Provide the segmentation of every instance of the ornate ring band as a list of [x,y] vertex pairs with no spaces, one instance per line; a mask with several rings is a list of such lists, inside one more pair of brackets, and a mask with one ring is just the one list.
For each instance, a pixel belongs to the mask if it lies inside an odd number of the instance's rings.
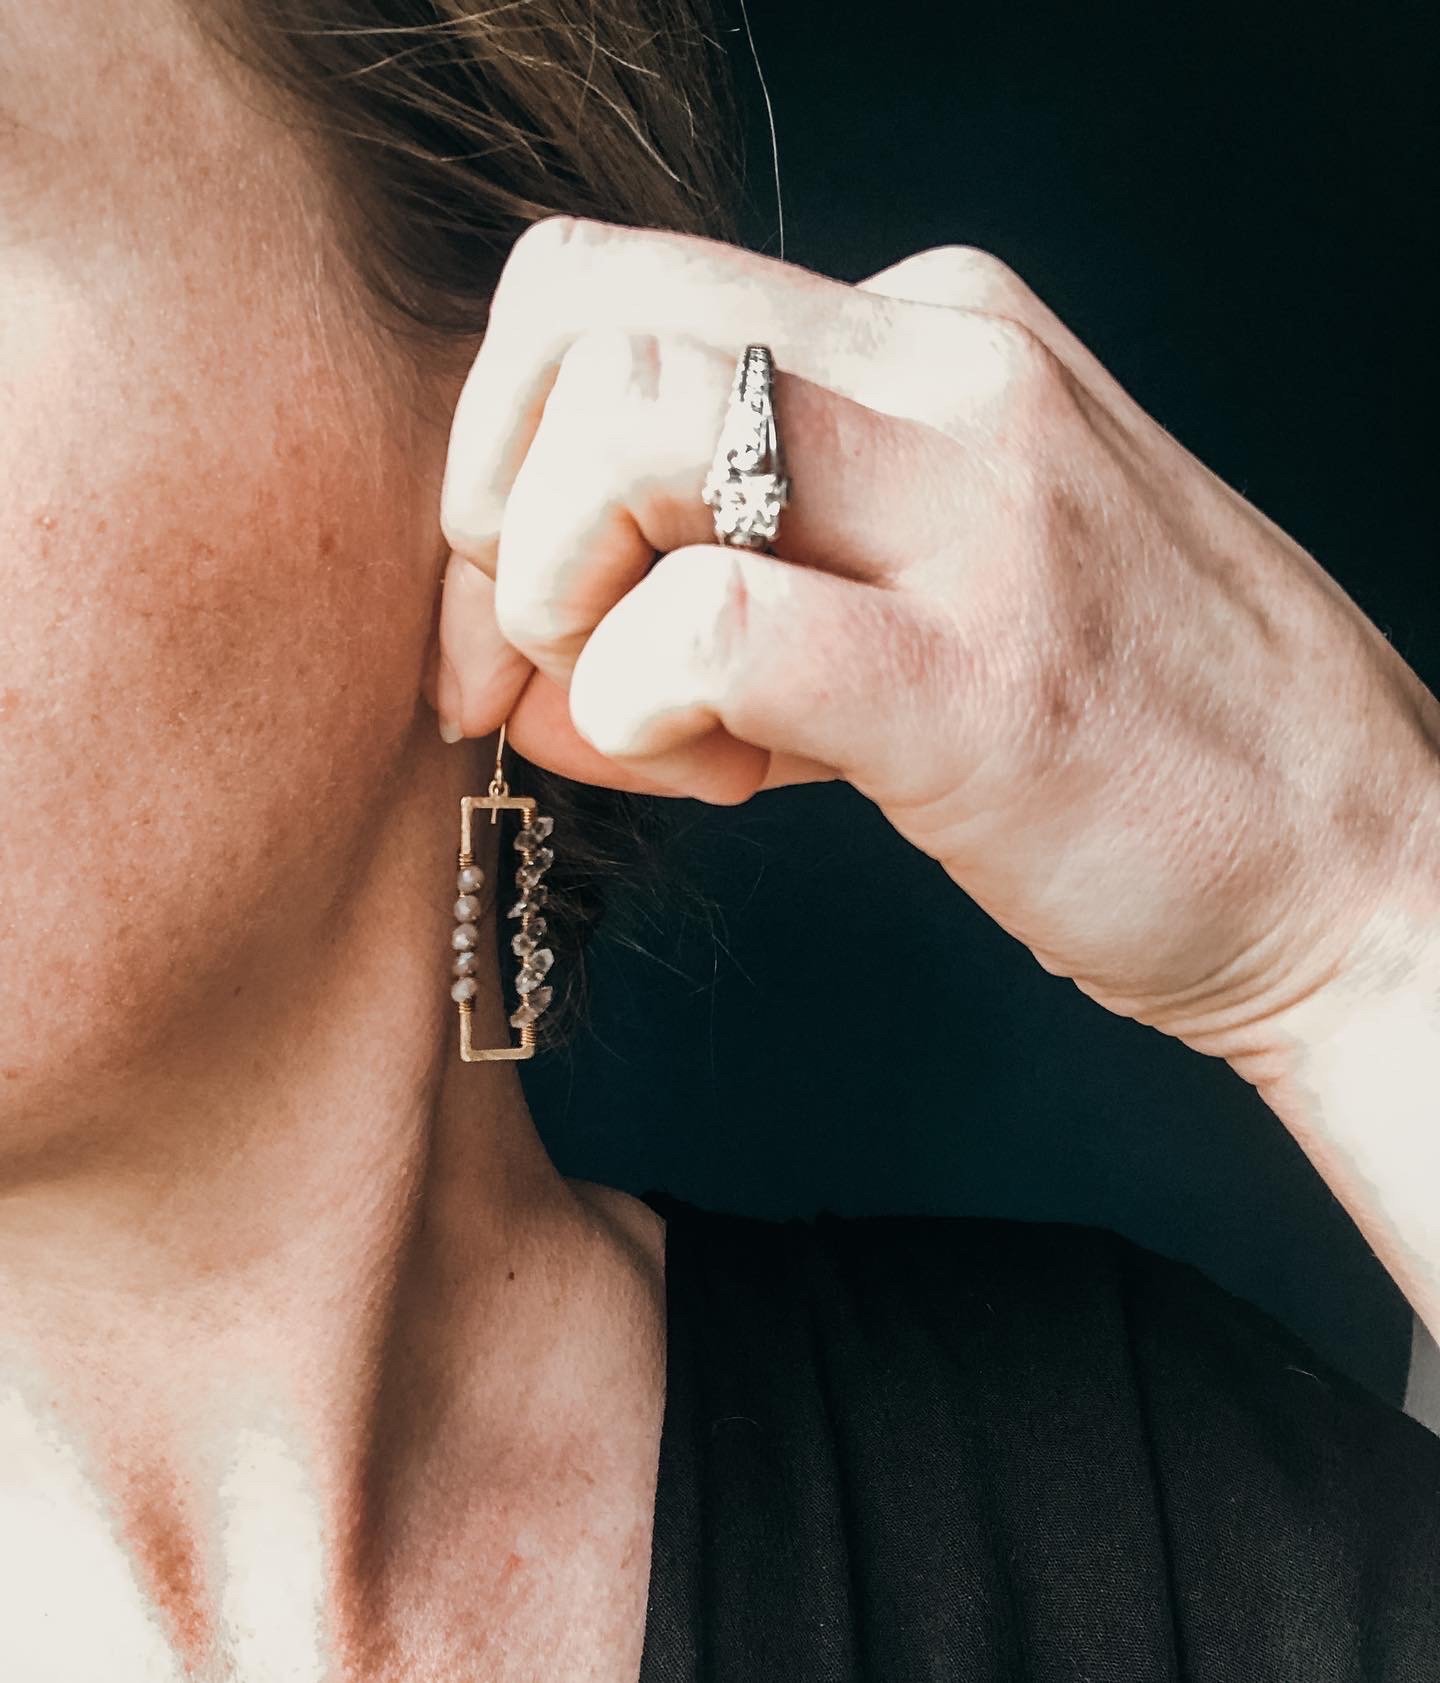
[[738,357],[728,406],[716,452],[702,489],[702,499],[712,510],[717,543],[765,551],[777,536],[780,511],[789,500],[789,481],[785,473],[773,405],[773,359],[767,346],[751,344]]

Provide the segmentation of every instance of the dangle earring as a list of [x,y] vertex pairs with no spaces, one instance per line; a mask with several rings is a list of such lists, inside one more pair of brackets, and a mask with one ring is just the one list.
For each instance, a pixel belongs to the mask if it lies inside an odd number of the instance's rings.
[[[498,740],[495,771],[485,796],[462,796],[457,885],[459,896],[453,906],[456,925],[452,935],[454,982],[450,992],[459,1009],[460,1054],[463,1061],[520,1060],[533,1057],[536,1047],[535,1022],[552,1001],[552,988],[542,982],[553,962],[553,951],[541,944],[547,926],[539,911],[547,900],[547,890],[540,879],[553,862],[553,850],[543,844],[553,831],[554,818],[538,816],[533,796],[511,796],[502,769],[506,727],[502,724]],[[477,924],[484,873],[474,862],[472,843],[472,813],[477,810],[490,810],[492,826],[497,823],[500,810],[515,809],[524,815],[513,845],[522,856],[515,878],[521,895],[506,915],[521,920],[510,947],[522,962],[515,982],[521,1002],[508,1021],[521,1032],[519,1046],[476,1048],[471,1042],[473,1002],[478,990]]]

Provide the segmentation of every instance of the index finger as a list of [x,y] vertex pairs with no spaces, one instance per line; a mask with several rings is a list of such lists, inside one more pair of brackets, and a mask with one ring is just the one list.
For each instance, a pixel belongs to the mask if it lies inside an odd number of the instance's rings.
[[722,242],[689,235],[555,215],[535,223],[516,240],[497,285],[484,338],[465,381],[453,416],[441,500],[441,525],[448,544],[492,574],[503,506],[536,428],[562,355],[581,331],[606,325],[636,332],[689,334],[737,348],[754,341],[771,346],[777,365],[864,402],[863,389],[876,385],[878,331],[885,302],[839,281]]
[[1039,348],[1063,364],[1088,355],[1028,288],[996,261],[963,248],[937,247],[857,286],[711,238],[556,215],[534,223],[515,241],[496,288],[486,332],[463,386],[452,421],[441,501],[441,525],[450,547],[493,576],[503,507],[534,433],[561,358],[575,338],[590,327],[695,338],[741,350],[749,342],[769,345],[777,367],[886,415],[924,422],[985,449],[984,414],[1034,363]]

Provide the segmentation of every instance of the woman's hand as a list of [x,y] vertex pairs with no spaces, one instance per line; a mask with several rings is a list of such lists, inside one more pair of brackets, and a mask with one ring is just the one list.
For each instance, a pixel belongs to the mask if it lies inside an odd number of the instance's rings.
[[[1350,965],[1406,880],[1433,883],[1440,793],[1440,706],[1379,632],[1313,560],[1149,419],[1057,319],[997,260],[959,247],[924,252],[854,287],[713,241],[555,217],[526,232],[510,255],[452,426],[441,519],[452,555],[442,604],[438,710],[473,736],[500,727],[527,758],[576,779],[731,803],[788,782],[845,777],[1051,970],[1103,1003],[1262,1077],[1280,1019]],[[776,412],[793,487],[773,556],[718,545],[701,495],[740,352],[750,341],[773,349]]]

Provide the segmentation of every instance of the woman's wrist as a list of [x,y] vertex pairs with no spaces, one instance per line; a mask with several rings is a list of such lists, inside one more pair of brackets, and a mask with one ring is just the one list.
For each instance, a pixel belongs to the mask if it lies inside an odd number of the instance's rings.
[[1437,821],[1425,871],[1397,875],[1392,899],[1371,923],[1349,962],[1325,988],[1296,1005],[1278,1027],[1271,1070],[1261,1079],[1240,1068],[1295,1137],[1315,1167],[1351,1215],[1433,1336],[1440,1340],[1440,825]]

